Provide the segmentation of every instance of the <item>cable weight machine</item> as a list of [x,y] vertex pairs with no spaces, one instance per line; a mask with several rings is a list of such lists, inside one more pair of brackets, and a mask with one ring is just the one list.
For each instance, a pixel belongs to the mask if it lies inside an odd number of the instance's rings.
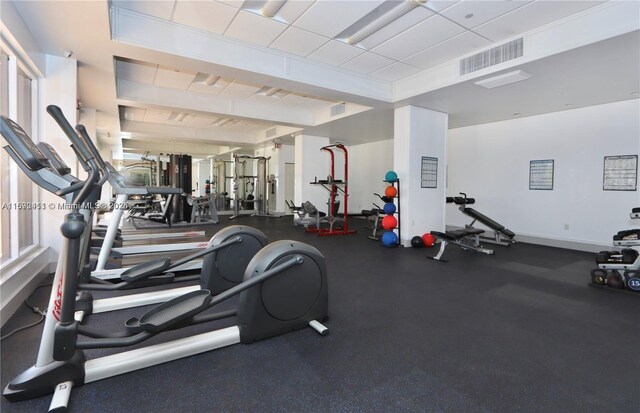
[[[267,172],[269,157],[258,156],[238,155],[234,155],[234,203],[233,214],[229,219],[234,219],[242,215],[265,216],[270,216],[268,208],[267,190],[268,190]],[[247,175],[246,168],[248,160],[256,160],[256,175]]]

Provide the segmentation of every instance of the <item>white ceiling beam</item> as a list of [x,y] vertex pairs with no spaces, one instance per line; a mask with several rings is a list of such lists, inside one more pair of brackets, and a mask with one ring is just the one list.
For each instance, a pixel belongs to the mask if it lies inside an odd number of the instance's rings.
[[237,119],[247,119],[294,126],[307,126],[313,124],[313,111],[306,109],[298,109],[291,107],[284,109],[278,105],[267,104],[255,101],[237,100],[219,96],[182,90],[164,88],[125,80],[117,80],[117,87],[118,104],[144,107],[165,108],[172,111],[178,111],[197,112],[203,114],[230,117]]
[[121,131],[133,134],[136,139],[143,136],[158,139],[160,143],[164,139],[202,141],[214,145],[222,145],[255,144],[257,137],[253,134],[235,131],[222,127],[207,129],[190,128],[181,126],[143,122],[121,120]]
[[112,39],[119,43],[137,46],[187,58],[270,77],[280,81],[276,86],[296,90],[300,87],[306,87],[311,91],[325,91],[327,98],[332,94],[342,96],[339,100],[345,99],[345,94],[362,99],[357,103],[368,104],[367,100],[391,102],[391,86],[390,82],[351,72],[343,69],[314,62],[260,46],[249,44],[215,34],[193,29],[167,21],[155,18],[116,7],[111,7],[111,29]]
[[148,152],[153,155],[156,155],[160,153],[166,154],[177,153],[188,153],[194,155],[215,155],[219,154],[221,150],[227,150],[226,146],[222,147],[218,146],[201,143],[202,144],[184,143],[185,142],[177,143],[171,142],[161,143],[150,140],[128,139],[123,139],[123,147],[124,151],[129,153],[133,152],[140,153]]

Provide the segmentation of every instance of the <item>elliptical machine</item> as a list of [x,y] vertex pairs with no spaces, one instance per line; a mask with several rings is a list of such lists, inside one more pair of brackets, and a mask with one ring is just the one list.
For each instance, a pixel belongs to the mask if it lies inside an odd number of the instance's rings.
[[[242,282],[246,267],[255,254],[268,243],[267,235],[254,228],[237,225],[225,228],[214,235],[205,248],[189,256],[173,261],[167,258],[163,258],[139,264],[122,272],[118,279],[108,282],[92,275],[86,265],[88,253],[93,211],[91,207],[98,200],[99,187],[106,181],[103,175],[89,196],[90,201],[86,201],[77,209],[85,216],[86,229],[81,238],[80,272],[78,288],[81,292],[76,297],[76,319],[81,322],[87,315],[165,302],[178,296],[200,289],[208,289],[215,295]],[[66,192],[67,205],[71,204],[72,192],[84,184],[71,174],[70,170],[54,149],[42,141],[37,145],[49,166],[34,170],[17,154],[29,154],[34,143],[20,126],[3,117],[0,121],[2,128],[1,132],[9,144],[5,149],[27,176],[38,186],[60,196]],[[68,133],[69,140],[82,146],[83,151],[77,151],[79,161],[89,173],[90,169],[82,153],[92,153],[102,175],[109,174],[96,148],[86,134]],[[197,282],[199,284],[157,291],[94,299],[90,292],[96,291],[109,292],[172,284]],[[199,257],[204,257],[204,267],[199,274],[176,277],[172,271],[177,267],[184,265]],[[58,107],[50,106],[47,110],[65,131],[74,131]],[[26,160],[29,155],[23,155]]]
[[[37,360],[34,366],[20,374],[6,386],[3,395],[13,402],[54,393],[50,411],[58,411],[66,408],[72,387],[237,343],[248,343],[310,326],[324,336],[329,332],[320,322],[328,319],[328,293],[325,261],[321,253],[311,246],[295,241],[278,241],[263,248],[248,264],[241,283],[214,297],[208,289],[200,289],[177,297],[153,308],[138,318],[127,319],[125,331],[110,332],[81,325],[75,318],[81,250],[81,239],[88,225],[83,216],[77,209],[98,186],[102,179],[94,156],[77,135],[70,136],[76,149],[86,161],[89,168],[88,178],[72,185],[71,212],[67,214],[61,228],[64,238],[53,283]],[[83,349],[125,347],[140,343],[163,332],[229,317],[237,315],[238,325],[172,341],[89,360],[84,356]],[[50,167],[47,159],[34,144],[21,148],[21,153],[13,152],[29,170],[36,171]],[[203,314],[206,310],[239,294],[238,310]],[[13,121],[3,118],[2,126],[11,125]]]

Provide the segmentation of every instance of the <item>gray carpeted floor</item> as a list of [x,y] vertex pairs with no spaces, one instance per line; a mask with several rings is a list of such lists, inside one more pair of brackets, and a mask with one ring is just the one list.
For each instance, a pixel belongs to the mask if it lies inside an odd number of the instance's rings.
[[[278,219],[246,218],[223,225],[238,223],[259,227],[273,240],[295,239],[310,243],[325,254],[328,268],[330,301],[330,336],[322,337],[308,329],[248,345],[238,345],[79,387],[72,394],[70,409],[77,412],[481,412],[640,412],[640,357],[640,297],[587,287],[594,254],[523,244],[497,248],[493,257],[448,247],[448,264],[426,259],[435,249],[387,249],[368,239],[365,228],[351,236],[319,237],[292,226],[290,217]],[[2,385],[35,361],[41,325],[1,342]],[[17,403],[1,402],[2,412],[31,412],[47,410],[49,397]],[[131,315],[142,314],[142,310],[97,315],[89,323],[116,329]],[[148,344],[232,324],[232,319],[221,323],[194,327],[186,331],[173,331],[152,339]],[[24,307],[3,327],[3,333],[37,318]],[[46,290],[37,291],[32,301],[46,306]],[[113,351],[87,351],[90,358]]]

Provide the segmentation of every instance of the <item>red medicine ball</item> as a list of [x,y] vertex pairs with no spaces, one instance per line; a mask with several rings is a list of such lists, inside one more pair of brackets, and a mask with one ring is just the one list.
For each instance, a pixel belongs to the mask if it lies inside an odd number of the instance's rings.
[[385,230],[389,230],[393,229],[397,227],[397,220],[394,216],[390,215],[386,216],[382,219],[382,226]]
[[426,247],[431,247],[434,245],[436,238],[435,236],[430,233],[425,233],[422,237],[423,242]]

